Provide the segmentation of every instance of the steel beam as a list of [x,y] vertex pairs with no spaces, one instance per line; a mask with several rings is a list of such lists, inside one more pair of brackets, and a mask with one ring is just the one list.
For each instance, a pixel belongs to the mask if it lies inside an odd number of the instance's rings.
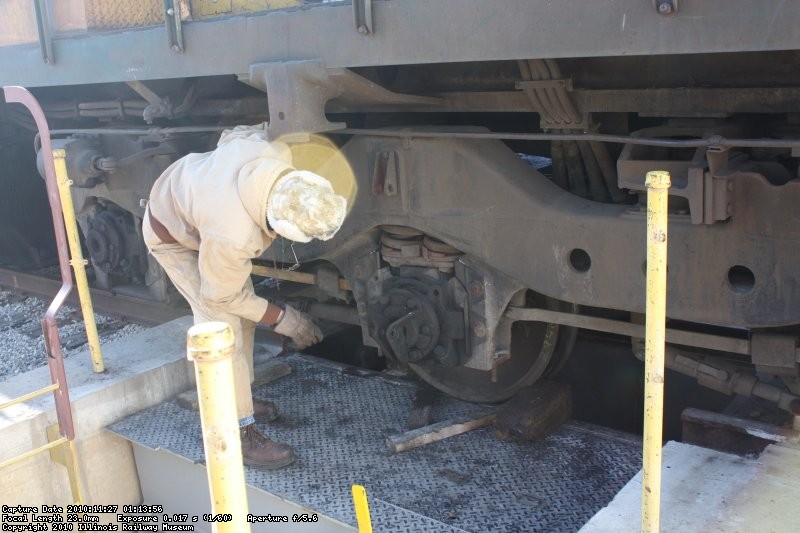
[[435,2],[374,1],[372,12],[378,30],[366,42],[362,34],[352,31],[353,13],[351,4],[330,4],[184,24],[183,29],[187,49],[182,55],[165,52],[163,27],[56,39],[52,44],[59,58],[58,65],[42,65],[38,44],[11,46],[0,49],[0,84],[20,84],[32,87],[246,73],[251,64],[272,61],[319,59],[328,67],[344,67],[503,60],[526,58],[551,58],[785,50],[800,49],[800,33],[795,22],[800,19],[800,3],[777,0],[707,0],[683,3],[678,14],[666,17],[641,0],[596,0],[588,4],[583,0],[505,0],[490,2],[483,0],[439,0]]
[[[645,325],[586,315],[535,308],[510,307],[504,316],[513,320],[532,321],[551,323],[638,338],[645,338]],[[744,355],[750,355],[750,340],[719,335],[687,331],[667,328],[666,333],[666,342],[698,348],[716,350]]]

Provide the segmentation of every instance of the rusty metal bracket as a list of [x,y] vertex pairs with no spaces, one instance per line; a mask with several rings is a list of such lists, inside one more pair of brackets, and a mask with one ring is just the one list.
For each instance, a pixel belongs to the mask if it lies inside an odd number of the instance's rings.
[[666,16],[673,15],[677,14],[679,7],[679,0],[653,0],[653,5],[657,12],[662,15]]
[[798,358],[797,348],[798,340],[796,336],[766,332],[756,332],[751,334],[751,359],[757,371],[770,374],[794,377],[798,376]]
[[173,118],[173,107],[168,97],[162,98],[148,87],[142,82],[138,80],[132,80],[125,82],[129,87],[147,101],[149,104],[144,110],[142,116],[146,123],[151,124],[154,118],[165,117]]
[[267,93],[270,119],[266,134],[270,140],[291,135],[301,136],[344,128],[346,124],[329,122],[325,114],[327,102],[334,99],[346,105],[354,102],[376,105],[441,105],[442,100],[438,98],[395,93],[347,69],[339,68],[328,68],[318,60],[288,61],[252,64],[248,74],[240,76],[240,80]]
[[52,38],[50,16],[47,0],[35,0],[34,4],[37,27],[38,37],[44,62],[51,65],[55,64],[55,59],[52,44]]
[[399,190],[398,179],[398,153],[392,150],[379,152],[375,159],[372,181],[372,192],[374,196],[386,195],[387,196],[395,196]]
[[174,52],[181,53],[185,50],[182,32],[181,13],[180,2],[176,0],[164,0],[165,26],[169,47]]
[[354,23],[358,33],[366,36],[374,33],[374,21],[372,11],[372,0],[353,0]]

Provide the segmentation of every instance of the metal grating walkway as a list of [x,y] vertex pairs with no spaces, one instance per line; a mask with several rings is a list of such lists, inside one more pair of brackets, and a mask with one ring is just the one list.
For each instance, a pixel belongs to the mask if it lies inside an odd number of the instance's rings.
[[[298,461],[288,468],[272,472],[246,469],[247,483],[346,523],[356,525],[349,488],[355,482],[367,487],[375,531],[503,531],[548,532],[575,531],[606,505],[640,468],[640,441],[629,435],[573,421],[539,443],[520,445],[498,441],[490,428],[478,430],[399,454],[392,454],[385,445],[384,435],[402,432],[415,389],[413,382],[359,371],[306,356],[292,356],[284,359],[293,366],[293,374],[255,390],[255,397],[275,401],[282,413],[277,421],[260,427],[273,439],[294,445]],[[196,462],[203,462],[199,415],[168,401],[117,422],[109,430],[151,449],[165,449]],[[435,422],[487,408],[440,396],[432,411]],[[250,509],[254,514],[270,510]]]

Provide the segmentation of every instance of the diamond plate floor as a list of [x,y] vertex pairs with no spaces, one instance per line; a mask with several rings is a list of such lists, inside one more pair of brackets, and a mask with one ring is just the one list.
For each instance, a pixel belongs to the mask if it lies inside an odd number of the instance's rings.
[[[572,421],[542,441],[521,445],[497,441],[488,427],[399,454],[390,453],[385,443],[385,435],[402,432],[415,389],[413,383],[394,378],[366,377],[345,367],[303,356],[293,356],[283,359],[293,365],[293,374],[255,390],[255,397],[276,401],[281,411],[280,419],[260,428],[273,439],[294,445],[298,459],[291,467],[271,472],[247,469],[245,478],[252,485],[355,526],[350,487],[355,482],[367,487],[375,531],[439,531],[574,532],[606,505],[640,468],[640,441],[628,435]],[[153,449],[164,448],[199,463],[203,461],[199,416],[168,401],[111,425],[111,431]],[[433,410],[434,422],[483,410],[487,408],[440,396]]]

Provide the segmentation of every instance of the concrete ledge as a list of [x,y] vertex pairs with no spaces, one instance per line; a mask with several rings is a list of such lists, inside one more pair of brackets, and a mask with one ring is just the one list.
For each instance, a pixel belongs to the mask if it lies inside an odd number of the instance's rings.
[[[109,504],[136,503],[142,498],[131,447],[127,441],[103,430],[109,424],[147,407],[154,405],[191,387],[194,379],[193,369],[186,359],[185,335],[192,322],[191,317],[184,317],[102,346],[107,372],[96,375],[92,370],[89,352],[76,355],[65,361],[76,434],[76,441],[82,486],[86,503]],[[0,501],[6,504],[39,505],[66,504],[72,502],[65,468],[53,462],[47,451],[0,470]],[[46,443],[46,427],[57,422],[52,393],[0,411],[0,462]],[[50,381],[49,368],[42,367],[14,377],[0,384],[0,403],[49,385]]]
[[[663,470],[661,508],[661,531],[720,531],[741,532],[758,531],[764,533],[789,531],[794,527],[797,503],[800,498],[800,450],[789,446],[769,445],[758,458],[746,458],[682,443],[670,442],[663,448]],[[601,510],[581,529],[581,533],[596,533],[612,531],[638,531],[640,527],[641,509],[642,472],[640,471],[617,495],[608,506]]]
[[[142,488],[146,504],[163,506],[165,515],[186,514],[200,517],[211,510],[207,471],[205,465],[193,462],[182,456],[164,449],[153,450],[134,442],[133,449],[137,465],[142,475]],[[251,524],[251,533],[266,533],[286,530],[298,533],[325,533],[356,532],[355,528],[331,517],[252,485],[247,484],[248,512],[255,515],[286,515],[290,521],[286,525],[267,522]],[[194,523],[197,533],[211,533],[210,523],[199,520]],[[291,518],[294,514],[316,516],[317,520],[313,522],[292,522]],[[373,497],[370,501],[371,510],[374,516],[382,509]]]

